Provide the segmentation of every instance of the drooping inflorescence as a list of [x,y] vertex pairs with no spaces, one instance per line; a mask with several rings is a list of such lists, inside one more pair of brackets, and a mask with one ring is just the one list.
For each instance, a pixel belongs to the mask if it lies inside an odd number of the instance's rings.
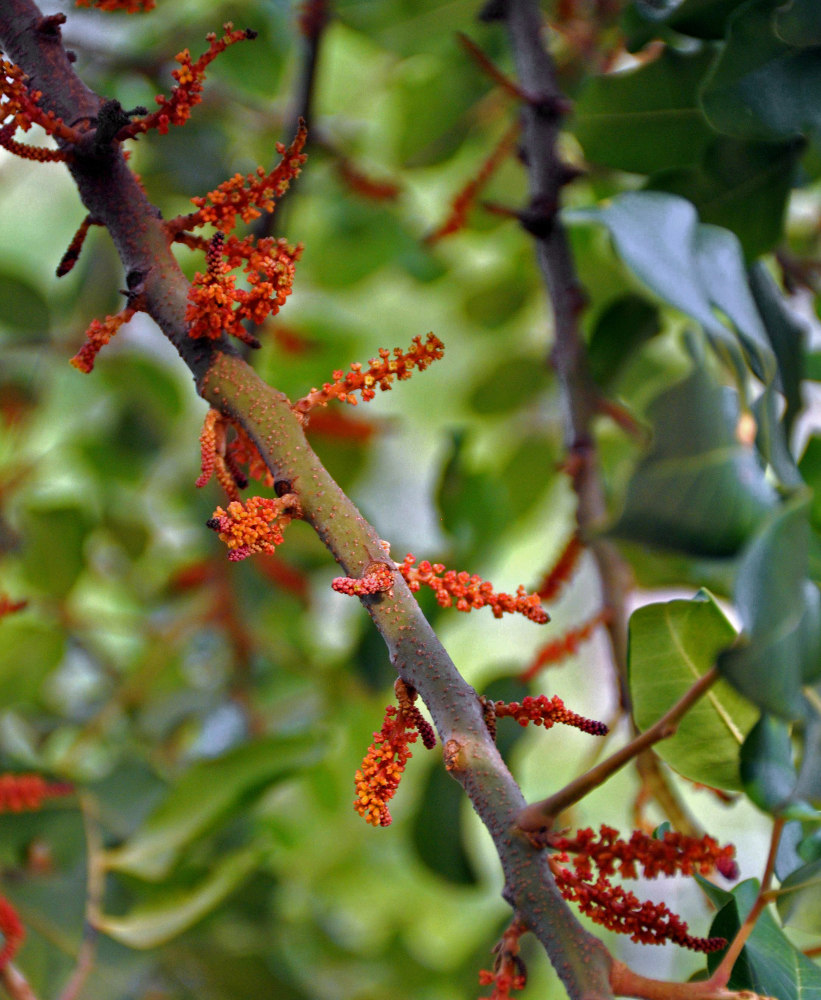
[[520,946],[518,942],[527,929],[523,922],[515,918],[493,950],[495,957],[492,970],[479,970],[479,981],[481,985],[493,985],[493,991],[486,1000],[511,1000],[511,990],[523,990],[527,982],[527,969],[519,954]]
[[468,612],[475,608],[490,607],[495,618],[501,618],[504,613],[519,613],[538,624],[545,624],[550,618],[541,605],[539,595],[535,593],[528,594],[521,584],[514,595],[494,591],[492,584],[464,571],[447,570],[443,564],[432,564],[425,559],[416,566],[416,558],[409,553],[397,567],[412,591],[417,591],[424,585],[434,589],[438,603],[443,607],[455,606],[457,610]]
[[40,107],[41,92],[28,86],[26,75],[18,66],[5,59],[0,60],[0,145],[19,157],[42,162],[66,161],[67,155],[64,151],[33,146],[16,141],[13,136],[17,130],[27,132],[35,125],[39,125],[48,135],[59,138],[71,143],[78,142],[82,137],[81,131],[67,125],[53,113]]
[[18,812],[39,809],[47,798],[59,797],[72,794],[74,789],[69,783],[57,782],[48,782],[38,774],[34,773],[19,774],[5,773],[0,775],[0,812]]
[[393,571],[387,563],[376,562],[369,565],[361,578],[337,577],[332,580],[332,589],[340,593],[353,596],[360,596],[369,595],[389,590],[393,583]]
[[374,739],[355,777],[356,796],[353,808],[372,826],[388,826],[393,821],[388,808],[388,803],[395,793],[408,759],[412,756],[410,747],[420,736],[425,747],[430,748],[435,745],[435,735],[432,728],[415,705],[416,691],[397,678],[395,686],[399,706],[387,706],[382,728],[374,734]]
[[324,383],[321,389],[313,388],[311,392],[294,404],[294,412],[304,414],[316,406],[325,406],[330,400],[339,399],[356,406],[358,401],[354,393],[359,392],[364,401],[373,400],[377,388],[384,391],[389,390],[394,379],[403,380],[410,378],[414,370],[423,371],[434,361],[442,358],[445,346],[433,333],[429,333],[424,343],[420,336],[415,337],[407,352],[397,347],[392,352],[386,348],[379,348],[379,357],[369,359],[369,369],[363,371],[360,363],[351,364],[349,374],[337,369],[333,374],[333,381]]
[[[640,900],[630,891],[609,881],[612,875],[635,879],[639,874],[652,878],[662,875],[708,873],[716,869],[729,878],[737,877],[733,846],[720,847],[712,837],[694,838],[670,831],[657,839],[635,830],[628,841],[621,839],[615,829],[602,825],[598,835],[590,828],[578,831],[574,838],[549,833],[544,839],[548,847],[559,852],[548,859],[562,895],[579,906],[580,910],[595,922],[613,931],[629,934],[634,941],[647,944],[661,944],[668,940],[694,951],[713,952],[726,946],[726,939],[717,937],[703,938],[690,935],[687,923],[661,903]],[[571,855],[573,868],[567,868]]]
[[568,657],[574,655],[581,644],[591,639],[597,628],[610,620],[610,614],[608,609],[602,609],[580,625],[567,630],[563,635],[549,641],[537,650],[531,662],[520,676],[521,680],[528,681],[546,667],[560,663]]
[[93,320],[86,331],[86,340],[80,349],[71,360],[71,364],[80,371],[87,373],[92,371],[96,357],[102,347],[106,345],[117,332],[121,326],[128,322],[134,316],[136,309],[130,306],[116,314],[107,316],[104,320]]
[[0,955],[0,969],[4,969],[12,959],[22,944],[25,938],[25,929],[14,907],[5,897],[0,896],[0,931],[3,935],[4,943]]
[[81,7],[95,7],[100,10],[105,11],[122,11],[128,13],[139,13],[151,11],[155,8],[155,0],[75,0],[76,6]]

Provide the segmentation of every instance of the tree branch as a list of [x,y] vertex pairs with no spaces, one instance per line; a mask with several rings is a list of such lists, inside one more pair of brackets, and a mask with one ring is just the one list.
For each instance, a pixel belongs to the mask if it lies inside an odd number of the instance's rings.
[[[372,561],[384,561],[384,552],[376,532],[334,482],[308,444],[285,395],[266,385],[225,340],[188,339],[185,318],[188,284],[171,253],[157,210],[150,204],[127,167],[120,149],[94,149],[95,130],[89,127],[87,144],[73,147],[70,168],[87,211],[109,229],[126,271],[129,287],[140,284],[146,309],[192,371],[201,396],[245,428],[276,478],[289,480],[298,494],[305,516],[349,576],[361,576]],[[559,893],[542,852],[511,832],[525,800],[503,762],[486,727],[476,692],[464,681],[430,627],[398,572],[392,591],[362,600],[387,644],[398,674],[417,690],[430,709],[443,743],[451,746],[451,774],[460,781],[493,838],[505,875],[505,897],[545,947],[572,1000],[609,1000],[611,958],[605,947],[582,927]],[[43,92],[43,104],[69,122],[93,116],[102,102],[79,83],[57,40],[42,41],[36,30],[40,13],[32,0],[9,0],[0,7],[0,43]]]

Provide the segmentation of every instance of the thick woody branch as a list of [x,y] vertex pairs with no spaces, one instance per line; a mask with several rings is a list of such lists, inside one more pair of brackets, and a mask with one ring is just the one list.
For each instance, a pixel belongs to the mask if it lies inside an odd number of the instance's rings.
[[[371,562],[385,560],[378,535],[334,482],[308,444],[286,396],[265,384],[225,341],[190,340],[184,321],[188,284],[174,260],[156,209],[148,202],[127,167],[119,148],[95,148],[91,122],[88,147],[72,149],[72,173],[87,211],[109,229],[125,267],[129,288],[140,291],[146,309],[193,372],[200,395],[247,430],[276,478],[288,480],[299,497],[305,520],[313,526],[348,576],[361,576]],[[462,678],[424,617],[398,571],[392,591],[362,599],[390,650],[391,659],[401,677],[419,693],[429,707],[443,743],[450,772],[462,784],[494,840],[505,875],[505,897],[545,947],[572,1000],[612,1000],[609,973],[612,960],[604,946],[581,926],[560,895],[542,853],[513,832],[516,818],[525,805],[521,792],[504,764],[487,729],[476,693]],[[44,92],[43,103],[69,121],[91,115],[99,103],[75,78],[71,65],[51,48],[25,37],[35,32],[40,14],[31,0],[9,0],[0,7],[0,43]]]

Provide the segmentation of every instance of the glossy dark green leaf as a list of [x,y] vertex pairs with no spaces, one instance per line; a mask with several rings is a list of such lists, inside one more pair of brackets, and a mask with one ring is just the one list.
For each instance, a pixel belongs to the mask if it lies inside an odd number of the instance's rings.
[[801,394],[801,382],[804,376],[804,347],[809,333],[807,324],[787,307],[783,294],[763,262],[756,262],[749,270],[750,287],[776,358],[778,369],[778,387],[786,402],[783,423],[786,435],[789,435],[795,419],[803,405]]
[[741,776],[745,791],[751,800],[764,811],[782,815],[789,807],[797,780],[797,775],[793,761],[793,751],[789,724],[765,713],[751,730],[741,750],[740,765]]
[[[640,730],[646,730],[677,702],[704,673],[711,669],[718,653],[733,641],[735,631],[710,594],[703,592],[691,601],[677,600],[646,605],[632,614],[629,627],[629,680],[634,719]],[[715,684],[682,719],[675,735],[656,744],[656,752],[674,769],[694,781],[722,789],[740,789],[739,750],[758,713],[753,705],[725,683]]]
[[714,136],[706,122],[698,101],[698,88],[714,56],[707,50],[685,53],[665,48],[660,57],[634,70],[592,78],[583,89],[576,104],[573,129],[589,162],[632,172],[647,174],[697,163]]
[[817,860],[795,870],[782,881],[776,901],[778,912],[783,924],[814,934],[821,934],[821,860]]
[[648,27],[652,25],[668,27],[680,33],[707,40],[723,40],[729,15],[746,0],[683,0],[661,3],[656,0],[634,0],[632,7],[636,14]]
[[[736,990],[748,989],[765,996],[776,997],[780,1000],[821,1000],[821,969],[805,956],[787,938],[770,913],[765,909],[760,916],[734,967],[728,986]],[[711,924],[710,935],[732,939],[752,907],[758,894],[759,886],[757,880],[751,879],[736,885],[730,893],[710,892],[718,906],[722,897],[725,901]],[[713,972],[720,962],[723,952],[719,951],[708,955],[708,971]]]
[[711,125],[719,131],[736,137],[766,141],[778,141],[817,131],[821,125],[821,48],[790,45],[775,33],[775,11],[780,5],[779,0],[751,0],[736,11],[729,22],[727,42],[702,90],[702,105]]
[[810,517],[811,523],[816,532],[821,531],[821,436],[813,435],[808,440],[803,454],[798,464],[799,471],[806,483],[813,490],[810,511]]
[[597,319],[589,340],[588,351],[591,373],[598,384],[607,390],[617,379],[620,371],[632,353],[659,332],[661,327],[658,309],[644,298],[631,292],[609,303]]
[[787,444],[787,430],[781,418],[782,397],[771,384],[761,393],[752,406],[752,412],[757,426],[756,446],[761,456],[769,465],[785,490],[802,490],[805,484]]
[[765,516],[777,506],[777,496],[765,477],[755,452],[737,440],[738,403],[732,391],[713,382],[702,367],[696,367],[690,376],[662,394],[649,406],[648,415],[654,428],[653,446],[637,467],[629,483],[623,509],[611,532],[619,537],[701,555],[732,556],[760,526]]
[[821,666],[821,603],[817,586],[807,578],[809,541],[809,504],[807,496],[799,496],[774,514],[753,540],[740,561],[734,597],[745,630],[737,645],[719,656],[718,668],[729,681],[762,709],[787,719],[800,718],[805,712],[801,691],[802,685],[815,679]]
[[148,902],[139,904],[123,916],[100,915],[95,922],[96,928],[128,947],[144,949],[156,947],[172,939],[189,928],[215,909],[250,876],[259,863],[262,852],[258,846],[253,846],[224,857],[217,861],[206,876],[192,888],[182,889],[172,884],[165,886]]
[[275,782],[284,780],[314,761],[318,757],[317,739],[300,736],[289,738],[272,737],[240,746],[217,759],[203,761],[192,766],[175,784],[164,801],[126,843],[107,852],[105,862],[109,869],[128,873],[147,880],[160,880],[170,873],[188,845],[211,830],[241,804],[250,801]]
[[[700,224],[693,205],[684,199],[661,192],[645,191],[618,195],[607,207],[567,212],[568,221],[596,221],[606,226],[610,232],[617,252],[628,267],[661,298],[697,321],[711,338],[724,349],[734,351],[737,336],[751,366],[763,381],[769,382],[775,373],[775,364],[765,331],[748,286],[743,255],[738,239],[729,231],[712,225]],[[715,309],[720,309],[733,325],[734,331],[718,319]]]
[[778,37],[789,45],[801,47],[821,45],[821,8],[815,0],[787,0],[776,9],[774,16],[774,30]]
[[[702,221],[731,230],[740,240],[746,259],[752,260],[771,249],[783,236],[786,209],[793,182],[800,148],[793,142],[781,143],[765,143],[741,140],[723,136],[715,136],[706,148],[700,161],[693,166],[663,171],[652,176],[647,184],[649,189],[663,191],[686,198],[693,203]],[[750,199],[755,201],[756,212],[749,212]]]

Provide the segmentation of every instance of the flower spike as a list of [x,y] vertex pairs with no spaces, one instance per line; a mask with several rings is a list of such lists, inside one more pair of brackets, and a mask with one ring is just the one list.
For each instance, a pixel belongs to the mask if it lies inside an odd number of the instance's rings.
[[494,718],[511,717],[524,726],[531,722],[547,729],[558,723],[570,726],[592,735],[606,735],[608,731],[607,724],[584,717],[568,710],[559,696],[548,699],[544,694],[537,697],[526,696],[521,703],[517,702],[506,703],[502,701],[494,702]]
[[581,625],[570,629],[563,635],[558,638],[548,642],[538,650],[532,662],[520,675],[520,679],[525,682],[530,680],[545,667],[558,664],[569,656],[574,655],[582,643],[588,641],[600,625],[605,624],[609,621],[610,614],[608,609],[602,609]]
[[370,401],[375,397],[377,385],[383,391],[389,390],[394,379],[405,380],[411,377],[414,368],[422,372],[434,361],[442,358],[445,346],[433,333],[429,333],[424,344],[419,336],[415,337],[410,347],[404,352],[399,348],[394,349],[393,354],[386,348],[379,349],[379,358],[369,359],[370,368],[363,372],[361,363],[353,363],[347,375],[341,370],[333,372],[333,382],[326,382],[321,389],[313,388],[310,393],[295,403],[292,409],[299,414],[304,414],[316,406],[326,406],[329,401],[337,398],[355,406],[358,401],[354,393],[360,391],[363,401]]
[[106,345],[121,327],[131,319],[137,310],[132,307],[127,307],[118,314],[108,316],[102,321],[94,319],[86,331],[86,342],[72,359],[70,363],[81,372],[90,373],[93,369],[96,356],[102,347]]
[[527,969],[519,954],[520,947],[519,942],[522,935],[527,931],[527,927],[518,918],[514,919],[493,950],[496,956],[492,970],[480,970],[479,981],[481,985],[493,985],[494,989],[488,1000],[512,1000],[510,990],[524,990],[527,980]]
[[360,596],[369,595],[389,590],[393,583],[393,570],[385,563],[376,562],[370,564],[361,578],[341,577],[334,578],[331,585],[334,591],[353,596]]
[[373,826],[388,826],[393,821],[388,808],[388,803],[395,793],[408,759],[413,755],[408,747],[421,735],[423,743],[428,749],[436,743],[432,728],[413,703],[416,697],[416,691],[397,678],[395,688],[399,706],[387,706],[383,726],[379,732],[374,733],[374,740],[355,776],[356,797],[354,801],[354,807],[357,813]]
[[519,613],[538,624],[545,624],[550,618],[542,607],[538,593],[527,594],[523,586],[518,587],[515,595],[494,592],[492,584],[485,582],[478,576],[446,569],[443,564],[431,564],[427,559],[415,566],[416,558],[410,553],[397,568],[413,591],[418,591],[423,584],[435,590],[437,602],[443,607],[451,607],[455,602],[456,610],[468,612],[475,608],[490,607],[495,618],[501,618],[504,613]]
[[16,910],[5,897],[0,896],[0,931],[3,935],[4,941],[3,947],[0,951],[0,969],[5,969],[21,946],[25,938],[25,929]]
[[38,774],[21,774],[5,773],[0,775],[0,812],[17,812],[39,809],[46,798],[58,797],[72,794],[74,789],[71,784],[58,782],[49,783]]

